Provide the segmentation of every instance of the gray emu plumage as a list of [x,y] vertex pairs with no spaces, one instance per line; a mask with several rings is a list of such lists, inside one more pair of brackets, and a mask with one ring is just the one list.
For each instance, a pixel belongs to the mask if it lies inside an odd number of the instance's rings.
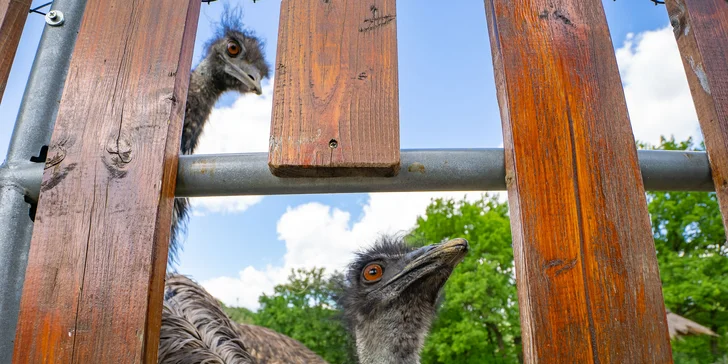
[[235,323],[229,319],[215,299],[200,286],[185,276],[173,274],[168,274],[166,278],[158,359],[158,364],[190,364],[194,363],[215,364],[250,364],[257,363],[251,356],[241,339]]
[[[223,93],[230,91],[246,94],[252,93],[258,95],[262,94],[261,81],[269,77],[269,66],[265,60],[263,49],[265,44],[251,32],[243,28],[241,21],[241,11],[238,7],[233,10],[226,7],[214,37],[206,43],[204,57],[197,67],[191,72],[180,148],[181,154],[193,154],[214,105]],[[189,202],[187,198],[175,198],[174,203],[168,261],[170,269],[175,264],[181,245],[181,236],[186,227],[189,209]]]
[[[348,327],[356,342],[358,360],[362,364],[419,363],[420,353],[436,311],[437,302],[442,288],[455,268],[468,252],[468,243],[463,238],[415,249],[408,246],[400,239],[382,238],[370,248],[357,254],[348,269],[341,302]],[[183,276],[169,275],[165,285],[165,296],[159,354],[159,364],[226,363],[230,364],[253,363],[325,363],[322,359],[298,342],[274,331],[251,325],[236,326],[224,313],[216,300],[195,283]]]

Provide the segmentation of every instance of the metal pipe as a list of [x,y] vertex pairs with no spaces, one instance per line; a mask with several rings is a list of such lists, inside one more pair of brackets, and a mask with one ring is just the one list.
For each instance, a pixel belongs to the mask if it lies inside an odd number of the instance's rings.
[[[226,154],[212,155],[180,155],[176,191],[176,197],[197,197],[247,195],[275,195],[298,194],[433,191],[474,191],[505,190],[505,170],[503,149],[472,149],[468,150],[446,149],[403,150],[401,154],[402,169],[397,177],[279,178],[272,175],[267,164],[267,153]],[[706,152],[699,152],[639,150],[638,156],[646,191],[715,191]],[[34,164],[14,172],[16,180],[31,198],[38,195],[42,165]]]
[[638,157],[642,175],[646,190],[651,191],[698,191],[711,192],[715,191],[709,160],[705,152],[668,151],[654,150],[638,150]]
[[[238,195],[266,195],[373,192],[442,191],[472,191],[505,190],[505,170],[503,149],[434,150],[404,150],[401,154],[402,167],[398,176],[386,178],[358,177],[323,178],[279,178],[272,175],[268,167],[266,153],[210,155],[180,155],[176,193],[177,197],[192,197]],[[665,151],[639,150],[638,155],[646,190],[656,191],[714,191],[707,155],[703,152]]]
[[181,156],[178,170],[176,195],[188,197],[234,195],[285,194],[345,193],[366,192],[477,190],[503,190],[505,177],[503,151],[497,149],[475,150],[454,150],[422,150],[402,151],[401,156],[401,170],[396,177],[279,178],[272,175],[269,169],[267,153]]
[[[503,149],[433,150],[404,150],[401,154],[402,168],[398,176],[389,178],[355,177],[325,178],[279,178],[272,175],[268,169],[266,153],[210,155],[180,155],[176,193],[180,197],[192,197],[238,195],[305,194],[328,193],[439,191],[472,191],[505,190],[505,170]],[[646,190],[658,191],[714,191],[707,155],[703,152],[665,151],[639,150],[638,154]]]
[[47,24],[44,28],[26,86],[5,162],[0,169],[0,363],[11,363],[19,307],[33,226],[26,197],[37,199],[42,174],[43,158],[37,163],[32,163],[31,158],[41,156],[41,148],[49,143],[72,54],[87,0],[55,0],[51,8],[55,17],[47,18]]

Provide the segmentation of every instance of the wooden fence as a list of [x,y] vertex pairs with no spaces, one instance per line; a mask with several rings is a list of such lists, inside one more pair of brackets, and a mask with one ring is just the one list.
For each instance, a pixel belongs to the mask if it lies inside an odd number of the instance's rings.
[[[636,148],[605,14],[600,0],[484,0],[502,122],[525,361],[576,363],[672,363],[661,284]],[[155,1],[89,0],[76,44],[44,170],[16,336],[14,363],[59,362],[105,363],[156,362],[164,278],[181,129],[200,0],[159,0]],[[280,177],[392,176],[400,169],[395,0],[349,1],[282,0],[269,160],[271,172]],[[704,135],[724,222],[728,206],[728,3],[724,0],[667,0],[667,5]],[[15,48],[28,2],[0,0],[0,91],[7,80],[6,59]]]

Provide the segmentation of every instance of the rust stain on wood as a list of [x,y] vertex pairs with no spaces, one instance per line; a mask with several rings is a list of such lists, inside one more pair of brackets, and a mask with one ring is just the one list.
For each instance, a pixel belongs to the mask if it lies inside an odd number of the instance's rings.
[[32,1],[33,0],[0,0],[0,101],[2,99],[12,65]]
[[597,0],[527,0],[515,2],[503,0],[485,0],[497,90],[503,126],[507,186],[510,206],[525,362],[586,363],[668,363],[672,361],[658,267],[636,149],[611,41],[602,4]]
[[[281,4],[280,23],[269,150],[269,165],[272,173],[278,177],[327,176],[392,176],[398,173],[400,165],[398,86],[395,0],[381,0],[371,1],[349,0],[316,2],[303,0],[283,0]],[[330,147],[330,140],[336,140],[336,148]]]
[[186,99],[193,47],[200,6],[199,0],[162,0],[154,1],[98,0],[87,5],[71,62],[48,154],[31,246],[15,343],[14,363],[62,362],[85,363],[156,363],[165,273],[184,104],[177,101]]
[[728,226],[728,143],[728,0],[667,0],[666,5],[676,36],[677,42],[702,131],[723,220],[724,226]]

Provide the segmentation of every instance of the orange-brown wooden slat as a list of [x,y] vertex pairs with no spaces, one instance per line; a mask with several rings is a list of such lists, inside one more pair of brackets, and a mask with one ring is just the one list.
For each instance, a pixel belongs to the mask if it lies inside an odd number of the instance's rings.
[[393,176],[398,172],[400,160],[396,26],[396,0],[376,0],[365,2],[358,0],[324,1],[282,0],[281,7],[269,155],[269,164],[272,174],[283,177],[314,176]]
[[156,363],[164,279],[183,115],[200,6],[200,0],[157,0],[153,1],[97,0],[87,4],[71,62],[48,153],[36,216],[15,344],[14,363]]
[[493,55],[498,98],[503,126],[507,182],[510,205],[525,363],[668,363],[672,360],[659,272],[636,150],[616,61],[601,0],[484,0]]
[[21,36],[25,24],[32,0],[0,0],[0,101],[2,99],[12,65]]
[[723,218],[724,226],[728,226],[728,0],[667,0],[666,4],[688,80],[689,85],[696,109],[710,163],[712,175]]

